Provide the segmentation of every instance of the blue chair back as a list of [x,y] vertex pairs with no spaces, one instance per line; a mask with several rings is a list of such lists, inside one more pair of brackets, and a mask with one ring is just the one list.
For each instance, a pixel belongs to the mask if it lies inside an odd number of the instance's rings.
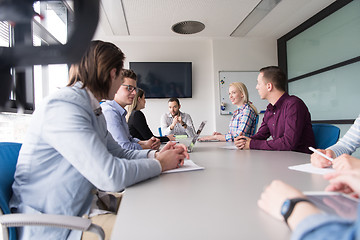
[[[9,203],[10,199],[12,195],[12,185],[14,181],[14,175],[16,168],[17,161],[21,145],[20,143],[0,142],[0,208],[4,214],[10,214]],[[9,228],[9,239],[16,239],[16,235],[15,228]]]
[[251,134],[251,136],[255,134],[257,132],[257,128],[259,120],[259,114],[257,114],[255,122],[255,125],[254,130]]
[[340,133],[340,129],[337,127],[333,125],[329,124],[323,124],[319,123],[317,124],[312,124],[312,128],[314,133],[315,139],[316,148],[323,149],[325,149],[331,146],[337,142],[339,138]]
[[259,120],[259,113],[256,117],[255,129],[257,129],[257,127]]

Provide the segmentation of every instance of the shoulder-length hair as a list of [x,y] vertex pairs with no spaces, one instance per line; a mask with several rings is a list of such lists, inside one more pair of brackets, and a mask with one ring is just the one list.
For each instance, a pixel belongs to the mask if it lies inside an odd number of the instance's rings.
[[241,82],[233,82],[231,83],[230,83],[229,87],[232,86],[236,88],[243,94],[244,98],[244,103],[249,104],[250,107],[254,110],[257,115],[258,113],[256,108],[249,99],[249,94],[247,88],[245,84]]
[[127,111],[126,120],[128,121],[129,118],[132,112],[132,111],[136,110],[136,109],[138,105],[138,99],[143,97],[145,93],[145,91],[143,89],[139,88],[138,89],[131,105],[128,106]]
[[125,56],[123,52],[115,45],[111,43],[97,40],[99,41],[92,41],[89,47],[78,64],[75,65],[75,74],[70,75],[68,86],[73,86],[76,82],[81,81],[83,84],[83,88],[87,88],[96,96],[103,99],[107,99],[111,85],[112,80],[110,74],[111,70],[115,68],[116,70],[116,75],[118,75],[123,67],[123,63]]

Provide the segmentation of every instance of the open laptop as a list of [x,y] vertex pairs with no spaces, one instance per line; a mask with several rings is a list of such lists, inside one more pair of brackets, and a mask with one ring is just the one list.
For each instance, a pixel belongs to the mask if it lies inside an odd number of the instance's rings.
[[192,139],[188,147],[188,151],[189,153],[193,151],[194,146],[199,136],[205,125],[207,121],[202,121],[195,135]]

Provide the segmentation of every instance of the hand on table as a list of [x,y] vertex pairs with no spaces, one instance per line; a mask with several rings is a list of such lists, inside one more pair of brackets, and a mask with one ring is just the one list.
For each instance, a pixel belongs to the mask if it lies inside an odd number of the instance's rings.
[[354,169],[352,170],[348,170],[338,171],[324,175],[325,179],[329,180],[330,184],[326,187],[325,191],[334,191],[341,192],[347,194],[351,194],[354,196],[358,196],[360,193],[360,170],[358,169]]
[[257,203],[260,208],[275,218],[282,220],[283,218],[281,214],[281,208],[284,201],[290,198],[305,197],[305,195],[301,192],[295,188],[279,180],[275,180],[268,186],[267,186]]
[[189,155],[187,151],[187,147],[185,145],[181,144],[177,144],[174,142],[168,142],[161,150],[155,154],[156,159],[160,162],[162,169],[162,171],[164,171],[176,168],[183,165],[184,164],[184,160],[185,158],[189,159]]
[[360,159],[358,159],[347,154],[342,154],[342,155],[334,159],[333,163],[333,168],[337,170],[337,171],[346,170],[360,170]]
[[159,139],[154,137],[152,137],[148,140],[144,141],[140,141],[138,142],[144,150],[145,149],[149,149],[158,150],[160,148],[160,144],[161,144]]
[[241,135],[237,136],[234,140],[235,145],[238,149],[242,149],[247,150],[245,149],[250,149],[250,144],[251,138],[244,136]]
[[170,134],[165,136],[168,137],[170,141],[176,141],[176,139],[174,135],[175,134]]

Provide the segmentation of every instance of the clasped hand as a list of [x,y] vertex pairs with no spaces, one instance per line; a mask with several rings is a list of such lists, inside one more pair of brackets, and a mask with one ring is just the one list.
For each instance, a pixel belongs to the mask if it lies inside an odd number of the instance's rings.
[[250,144],[251,138],[244,136],[242,134],[238,136],[234,139],[235,146],[239,149],[250,149]]
[[149,149],[158,150],[160,147],[161,142],[160,141],[158,138],[152,137],[148,140],[144,141],[140,141],[138,142],[143,149]]
[[184,164],[184,160],[185,158],[189,159],[189,155],[187,151],[187,147],[183,144],[177,144],[174,142],[168,142],[161,150],[155,154],[155,158],[160,162],[162,169],[162,171],[164,171],[180,167]]
[[182,117],[180,115],[176,115],[173,119],[172,126],[173,129],[177,123],[180,123],[182,125],[185,123],[182,121]]

